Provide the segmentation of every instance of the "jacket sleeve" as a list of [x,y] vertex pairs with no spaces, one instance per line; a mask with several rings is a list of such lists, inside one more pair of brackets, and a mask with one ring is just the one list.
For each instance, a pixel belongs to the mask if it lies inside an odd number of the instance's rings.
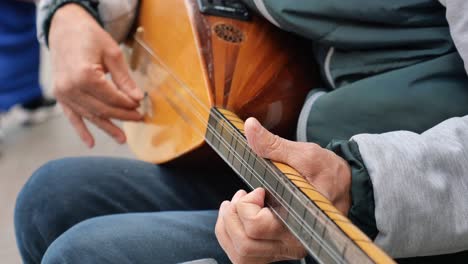
[[41,0],[39,3],[37,20],[38,36],[40,42],[47,45],[48,43],[48,35],[50,26],[53,16],[58,9],[66,4],[73,3],[80,5],[90,13],[111,35],[116,41],[121,42],[127,37],[133,25],[138,7],[139,0]]
[[421,134],[403,131],[399,131],[382,134],[364,134],[355,136],[351,140],[357,143],[363,161],[371,179],[375,205],[375,218],[378,231],[375,242],[392,256],[397,258],[417,256],[436,255],[456,252],[466,250],[468,246],[468,184],[468,116],[458,118],[452,118]]
[[466,16],[468,9],[468,1],[464,0],[439,0],[446,8],[446,17],[449,24],[451,35],[453,39],[458,51],[463,59],[464,60],[465,68],[468,75],[468,16]]
[[367,235],[372,239],[376,238],[378,232],[374,213],[375,211],[374,194],[370,177],[366,167],[365,166],[357,144],[355,141],[341,140],[332,141],[332,142],[326,147],[347,161],[351,168],[352,175],[351,182],[351,199],[352,203],[348,214],[348,218]]

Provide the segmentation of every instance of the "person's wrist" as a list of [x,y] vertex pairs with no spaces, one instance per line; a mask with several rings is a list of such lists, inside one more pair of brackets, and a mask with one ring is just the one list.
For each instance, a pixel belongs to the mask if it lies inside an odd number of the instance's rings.
[[[102,25],[98,12],[98,8],[99,2],[96,0],[51,0],[51,3],[45,6],[44,8],[49,15],[46,15],[44,20],[39,20],[41,27],[43,30],[43,37],[46,45],[49,46],[49,36],[52,29],[52,24],[53,20],[57,20],[58,14],[62,13],[68,13],[64,20],[66,25],[70,23],[71,18],[77,17],[72,13],[64,12],[64,10],[72,9],[78,11],[78,14],[85,13],[89,16],[93,18],[97,23]],[[74,20],[71,22],[79,22],[79,20]],[[71,5],[74,8],[70,8]]]
[[85,20],[89,20],[90,23],[97,23],[95,19],[89,14],[87,10],[80,5],[72,2],[59,8],[55,13],[52,18],[50,26],[48,40],[49,38],[49,46],[52,50],[56,41],[62,41],[67,37],[68,29],[71,23],[77,23],[78,20],[81,24]]
[[352,172],[351,167],[346,160],[345,161],[342,157],[335,155],[339,159],[338,172],[341,188],[341,192],[338,197],[337,202],[337,207],[344,215],[348,215],[351,205],[351,186]]

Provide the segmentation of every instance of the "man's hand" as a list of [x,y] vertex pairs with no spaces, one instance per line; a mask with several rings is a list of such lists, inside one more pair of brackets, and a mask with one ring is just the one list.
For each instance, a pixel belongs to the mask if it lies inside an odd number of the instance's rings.
[[333,203],[335,207],[345,215],[347,215],[351,204],[351,196],[350,192],[351,178],[351,169],[347,162],[333,152],[323,148],[318,145],[313,143],[295,142],[284,139],[274,135],[261,126],[259,122],[253,118],[249,118],[245,123],[245,132],[249,144],[256,154],[264,158],[283,163],[292,167],[300,173],[304,178]]
[[[130,75],[121,50],[118,45],[83,8],[75,4],[68,4],[57,11],[53,18],[49,35],[49,42],[54,70],[54,93],[68,118],[83,141],[90,147],[94,146],[94,139],[83,119],[87,119],[114,138],[118,143],[123,143],[127,140],[122,130],[110,120],[115,119],[130,121],[140,121],[143,117],[135,110],[139,105],[139,101],[143,98],[143,94],[136,86]],[[111,75],[112,81],[105,78],[108,71]]]
[[238,191],[234,196],[231,201],[224,201],[221,205],[215,230],[219,243],[225,251],[232,262],[236,264],[259,264],[268,263],[285,260],[293,260],[302,258],[307,254],[302,245],[284,226],[268,208],[264,207],[265,193],[265,189],[257,189],[248,194],[242,190]]
[[[258,263],[266,263],[283,260],[298,259],[304,256],[306,252],[302,246],[272,213],[269,209],[264,207],[265,190],[258,189],[248,194],[243,191],[237,192],[230,202],[226,201],[222,203],[216,226],[216,235],[220,244],[232,261],[237,264]],[[351,175],[350,168],[346,161],[332,152],[312,143],[303,143],[288,141],[272,134],[262,127],[257,120],[250,118],[245,123],[245,133],[250,146],[261,157],[284,163],[293,167],[335,205],[345,216],[349,212],[351,201],[350,195]]]

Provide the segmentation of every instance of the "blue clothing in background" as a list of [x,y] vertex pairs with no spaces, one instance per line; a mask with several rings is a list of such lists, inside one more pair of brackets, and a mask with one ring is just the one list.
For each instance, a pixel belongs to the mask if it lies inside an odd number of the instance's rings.
[[36,18],[36,7],[34,3],[29,3],[18,1],[0,1],[0,112],[6,111],[14,105],[28,102],[42,95],[39,83],[39,69],[40,51],[36,36],[35,20]]

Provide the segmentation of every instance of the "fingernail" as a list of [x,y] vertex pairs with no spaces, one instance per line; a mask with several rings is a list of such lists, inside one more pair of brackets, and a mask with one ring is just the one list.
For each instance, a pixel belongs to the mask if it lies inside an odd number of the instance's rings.
[[136,88],[132,90],[132,93],[135,99],[140,100],[142,100],[144,98],[144,94],[140,89]]
[[249,121],[252,123],[252,127],[255,132],[259,132],[260,131],[262,126],[261,125],[259,121],[255,118],[248,118],[252,121]]
[[114,139],[120,144],[124,144],[125,142],[125,137],[121,135],[117,135],[119,136],[114,136]]
[[87,137],[83,137],[82,140],[82,141],[88,148],[92,148],[93,146],[93,140],[91,138]]

